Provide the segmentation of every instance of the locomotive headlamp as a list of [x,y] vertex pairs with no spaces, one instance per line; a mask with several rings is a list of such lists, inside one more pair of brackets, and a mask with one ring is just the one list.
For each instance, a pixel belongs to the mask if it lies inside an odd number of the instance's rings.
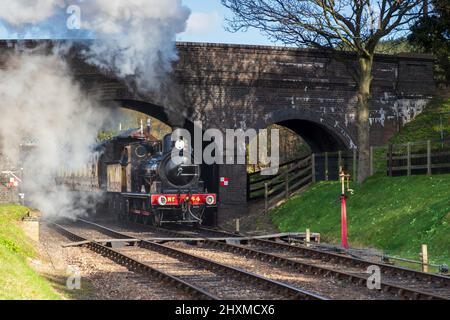
[[212,205],[215,204],[215,200],[214,196],[208,195],[206,198],[206,202],[208,205]]
[[164,196],[159,196],[158,199],[158,204],[162,206],[166,205],[167,201],[167,198]]

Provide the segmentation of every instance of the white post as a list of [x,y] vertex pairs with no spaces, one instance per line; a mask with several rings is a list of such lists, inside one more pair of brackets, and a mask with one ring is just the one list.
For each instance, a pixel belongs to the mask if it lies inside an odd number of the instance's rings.
[[309,247],[310,245],[310,240],[311,236],[310,229],[306,229],[306,233],[305,240],[306,246]]
[[421,248],[421,252],[422,270],[424,272],[428,272],[428,257],[427,246],[426,244],[422,244]]

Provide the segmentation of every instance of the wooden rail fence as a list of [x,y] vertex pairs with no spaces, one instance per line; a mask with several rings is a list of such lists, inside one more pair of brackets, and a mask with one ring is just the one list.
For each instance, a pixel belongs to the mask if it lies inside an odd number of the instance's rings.
[[313,182],[327,180],[337,180],[339,175],[339,168],[342,167],[348,172],[353,172],[356,178],[357,158],[357,153],[355,149],[348,151],[343,151],[319,153],[314,153],[306,157],[290,161],[281,165],[276,175],[266,176],[261,174],[261,172],[250,173],[248,176],[248,183],[247,190],[248,200],[264,200],[264,206],[266,211],[286,199],[295,192],[305,189]]
[[341,166],[345,171],[345,172],[350,173],[355,180],[357,176],[357,168],[358,154],[356,149],[352,149],[354,150],[320,153],[314,154],[315,161],[315,165],[316,181],[321,181],[338,180]]
[[315,158],[311,155],[307,157],[291,161],[280,166],[278,174],[274,176],[263,176],[260,172],[249,174],[249,179],[248,190],[249,200],[264,199],[265,209],[267,210],[274,204],[283,199],[287,199],[291,194],[307,186],[313,182],[313,168],[312,164]]
[[[357,172],[358,154],[357,149],[352,150],[320,153],[314,153],[306,157],[290,161],[281,165],[276,175],[266,176],[260,172],[250,173],[247,180],[248,181],[247,190],[248,200],[264,200],[264,209],[267,211],[288,198],[295,192],[306,188],[317,181],[337,180],[339,175],[339,168],[344,168],[345,172],[350,173],[355,182],[357,178]],[[383,172],[390,176],[398,176],[405,175],[450,173],[450,140],[442,141],[429,141],[414,142],[370,148],[370,175]]]
[[[378,157],[376,161],[386,163],[386,175],[391,176],[430,175],[435,174],[450,173],[450,141],[429,141],[412,142],[400,144],[390,144],[382,155]],[[371,148],[371,168],[375,167],[373,158],[376,148]],[[372,168],[371,172],[373,175],[374,171]]]
[[312,155],[290,166],[281,174],[271,179],[264,182],[264,206],[265,212],[282,200],[287,200],[291,194],[307,187],[313,182],[313,170],[314,166],[312,165],[313,159]]

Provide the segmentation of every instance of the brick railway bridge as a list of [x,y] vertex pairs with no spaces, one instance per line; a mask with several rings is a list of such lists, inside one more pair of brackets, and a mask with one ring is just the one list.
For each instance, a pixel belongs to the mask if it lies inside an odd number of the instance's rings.
[[[342,60],[355,60],[351,54],[342,54],[338,57],[316,50],[261,46],[188,43],[178,43],[179,61],[175,64],[171,84],[164,91],[171,93],[164,97],[155,93],[138,94],[113,76],[85,63],[78,56],[79,49],[73,48],[69,60],[76,78],[93,94],[105,101],[114,101],[125,107],[142,112],[173,126],[190,127],[194,121],[202,120],[203,128],[236,129],[261,129],[273,124],[279,124],[295,131],[308,143],[314,152],[343,150],[353,148],[357,146],[355,122],[356,86]],[[376,55],[374,66],[370,117],[371,129],[371,145],[379,145],[384,143],[407,122],[422,111],[427,102],[434,95],[433,57],[422,55]],[[246,167],[242,165],[219,165],[212,171],[213,185],[217,186],[219,176],[229,177],[229,186],[218,189],[220,199],[219,216],[241,214],[247,210],[246,179]],[[4,53],[14,49],[16,42],[0,41],[0,68]],[[40,41],[28,41],[20,45],[36,46]]]

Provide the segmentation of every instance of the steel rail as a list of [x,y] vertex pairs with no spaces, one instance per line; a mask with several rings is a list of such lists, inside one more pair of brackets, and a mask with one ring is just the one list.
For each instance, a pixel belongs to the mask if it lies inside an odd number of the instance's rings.
[[[129,270],[143,275],[149,277],[155,278],[168,284],[173,285],[178,289],[180,289],[198,299],[203,300],[219,300],[219,298],[209,293],[204,290],[186,282],[178,278],[151,267],[111,248],[102,245],[96,242],[92,241],[84,245],[86,245],[89,249],[125,267]],[[48,223],[48,225],[59,233],[73,241],[86,241],[87,239],[80,236],[55,223]]]
[[[208,239],[204,239],[204,243],[211,247],[218,248],[225,251],[233,253],[244,254],[253,258],[263,261],[277,264],[278,265],[289,267],[297,271],[301,271],[315,275],[319,275],[327,277],[335,277],[339,279],[344,279],[352,283],[357,284],[365,287],[367,283],[367,278],[356,274],[340,271],[334,269],[301,262],[269,253],[253,249],[240,245],[230,244]],[[385,292],[394,294],[407,299],[416,300],[448,300],[446,297],[394,284],[381,281],[381,290]]]
[[[211,247],[232,253],[244,254],[258,260],[292,268],[294,270],[327,277],[334,277],[340,279],[345,279],[351,283],[366,286],[367,282],[367,278],[363,276],[316,265],[285,258],[277,255],[249,248],[245,246],[221,242],[215,240],[204,238],[203,243]],[[448,300],[446,297],[394,284],[381,281],[381,290],[385,292],[393,294],[406,299],[417,300]],[[272,247],[296,250],[292,248],[300,248],[289,245],[267,240],[255,239],[250,239],[249,243],[262,244]],[[151,226],[146,226],[152,230],[180,237],[184,235],[170,229],[158,228]],[[113,235],[124,237],[127,236],[113,230],[93,223],[93,225]],[[335,254],[331,254],[334,256],[346,258],[346,262],[355,258],[352,258]],[[377,265],[365,260],[357,259],[368,265]],[[317,251],[310,248],[301,248],[310,250]],[[83,221],[89,223],[89,221]],[[167,248],[167,246],[162,247]]]
[[223,237],[231,237],[231,238],[240,236],[238,235],[240,234],[229,232],[230,231],[212,229],[212,228],[201,227],[197,227],[197,231],[198,230],[214,234],[216,234]]
[[[292,268],[297,271],[300,270],[315,275],[321,275],[327,277],[334,277],[347,280],[351,283],[358,284],[366,287],[367,281],[366,277],[329,268],[323,267],[286,258],[273,254],[249,248],[245,246],[221,242],[206,238],[202,241],[208,246],[216,248],[232,253],[244,254],[253,258],[263,261]],[[381,281],[381,289],[385,292],[394,294],[406,299],[417,300],[421,299],[426,300],[448,300],[448,298],[438,295],[390,283]],[[282,248],[297,248],[287,244],[281,244],[273,241],[257,239],[252,239],[249,241],[257,244],[262,243],[272,246],[282,245]],[[151,227],[150,228],[160,232],[165,232],[173,236],[177,235],[176,231],[159,228]],[[360,260],[369,265],[376,265],[364,260]],[[353,258],[343,256],[347,261]],[[305,248],[314,251],[318,251],[309,248]],[[341,257],[340,255],[332,254],[335,256]]]
[[354,257],[347,256],[339,254],[301,246],[295,246],[283,243],[261,239],[251,239],[249,242],[259,246],[262,246],[267,248],[284,250],[299,254],[305,257],[315,258],[327,262],[334,262],[350,266],[365,268],[373,265],[378,266],[383,274],[393,276],[402,276],[406,278],[419,280],[435,284],[442,285],[446,287],[450,287],[450,277],[436,274],[427,273],[402,267],[385,264],[377,262],[373,262]]
[[[275,293],[284,295],[289,298],[305,300],[329,300],[326,298],[321,296],[281,282],[269,279],[241,269],[229,266],[204,258],[189,254],[181,250],[176,249],[163,245],[141,239],[137,244],[139,247],[178,259],[189,262],[198,266],[205,267],[211,271],[233,276],[245,281],[247,280],[255,284],[264,289],[268,289],[274,291]],[[92,222],[85,220],[79,220],[90,225],[97,230],[106,234],[124,239],[130,238],[124,234]],[[155,228],[159,231],[164,232],[165,229]]]

